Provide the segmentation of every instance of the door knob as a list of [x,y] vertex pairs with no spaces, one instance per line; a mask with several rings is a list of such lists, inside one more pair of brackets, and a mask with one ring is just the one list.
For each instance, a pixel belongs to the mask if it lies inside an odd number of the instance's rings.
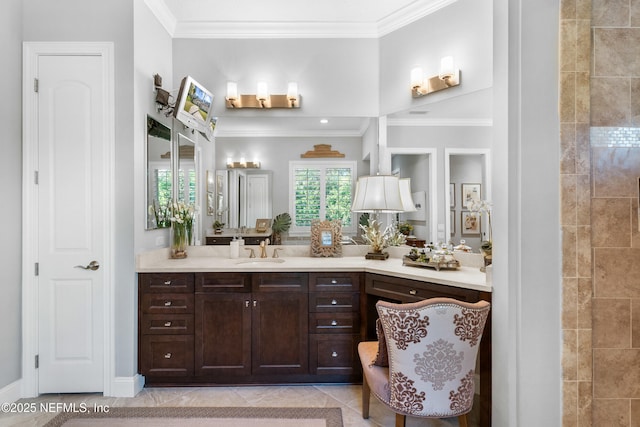
[[86,270],[90,270],[94,271],[99,269],[100,266],[98,262],[94,260],[95,261],[91,261],[87,266],[78,265],[73,268],[81,268]]

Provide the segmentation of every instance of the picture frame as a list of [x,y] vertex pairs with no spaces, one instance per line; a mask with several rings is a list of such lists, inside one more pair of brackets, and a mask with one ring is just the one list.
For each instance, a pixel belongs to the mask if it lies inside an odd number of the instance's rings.
[[255,226],[256,232],[262,233],[267,231],[271,224],[271,219],[256,219],[256,224]]
[[451,183],[449,184],[450,200],[450,208],[455,208],[456,204],[455,199],[455,183]]
[[481,218],[477,213],[469,211],[461,211],[461,235],[471,237],[479,237],[481,234]]
[[310,246],[311,256],[316,257],[338,257],[342,256],[342,247],[341,243],[342,239],[342,225],[340,220],[324,220],[314,219],[311,224],[311,244]]
[[481,200],[481,184],[477,183],[462,183],[461,186],[461,204],[463,207],[468,209],[471,202],[475,200]]

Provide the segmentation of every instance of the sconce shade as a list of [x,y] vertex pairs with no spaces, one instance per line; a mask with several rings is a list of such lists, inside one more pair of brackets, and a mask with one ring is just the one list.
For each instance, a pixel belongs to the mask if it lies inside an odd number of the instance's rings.
[[268,87],[266,82],[258,82],[257,85],[257,92],[256,97],[258,101],[266,101],[269,97]]
[[235,82],[227,82],[227,100],[234,101],[238,99],[237,83]]
[[422,68],[418,67],[411,69],[411,86],[412,88],[416,88],[422,86],[423,82],[423,72]]
[[392,176],[376,175],[378,176],[366,176],[358,178],[356,185],[354,200],[352,206],[352,212],[367,212],[390,213],[395,213],[403,211],[403,205],[400,194],[399,178]]
[[455,73],[453,58],[452,56],[448,56],[441,58],[440,70],[439,74],[439,78],[443,80],[453,77]]
[[289,82],[288,85],[287,94],[287,98],[292,101],[294,101],[298,99],[298,86],[296,82]]
[[412,198],[411,187],[411,178],[403,178],[399,180],[400,194],[404,212],[413,212],[417,211],[415,204]]

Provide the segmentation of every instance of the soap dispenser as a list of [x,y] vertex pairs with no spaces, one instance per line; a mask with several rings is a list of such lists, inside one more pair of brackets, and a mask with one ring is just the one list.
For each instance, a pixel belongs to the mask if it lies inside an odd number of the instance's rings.
[[239,258],[240,243],[234,236],[233,240],[230,243],[230,258],[234,259]]

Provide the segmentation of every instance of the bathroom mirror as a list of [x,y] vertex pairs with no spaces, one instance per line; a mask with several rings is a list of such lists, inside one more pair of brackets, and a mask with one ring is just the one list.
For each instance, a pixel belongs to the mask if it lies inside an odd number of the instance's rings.
[[146,163],[147,169],[146,192],[146,229],[166,228],[170,226],[168,209],[172,196],[172,189],[173,185],[171,160],[172,144],[172,129],[147,115],[146,138]]
[[[218,170],[216,174],[222,186],[226,184],[226,188],[221,191],[220,216],[228,221],[219,220],[225,224],[225,228],[237,228],[242,227],[255,228],[257,219],[268,219],[273,218],[272,199],[272,171],[256,169],[231,169],[227,170]],[[223,204],[226,198],[227,204]]]
[[491,176],[490,149],[464,149],[446,148],[445,153],[445,188],[449,189],[445,194],[445,208],[449,208],[449,215],[445,215],[447,241],[451,241],[454,245],[458,245],[462,239],[475,252],[479,252],[482,241],[490,238],[489,222],[486,214],[474,214],[469,208],[469,203],[472,199],[491,201],[491,183],[489,177]]

